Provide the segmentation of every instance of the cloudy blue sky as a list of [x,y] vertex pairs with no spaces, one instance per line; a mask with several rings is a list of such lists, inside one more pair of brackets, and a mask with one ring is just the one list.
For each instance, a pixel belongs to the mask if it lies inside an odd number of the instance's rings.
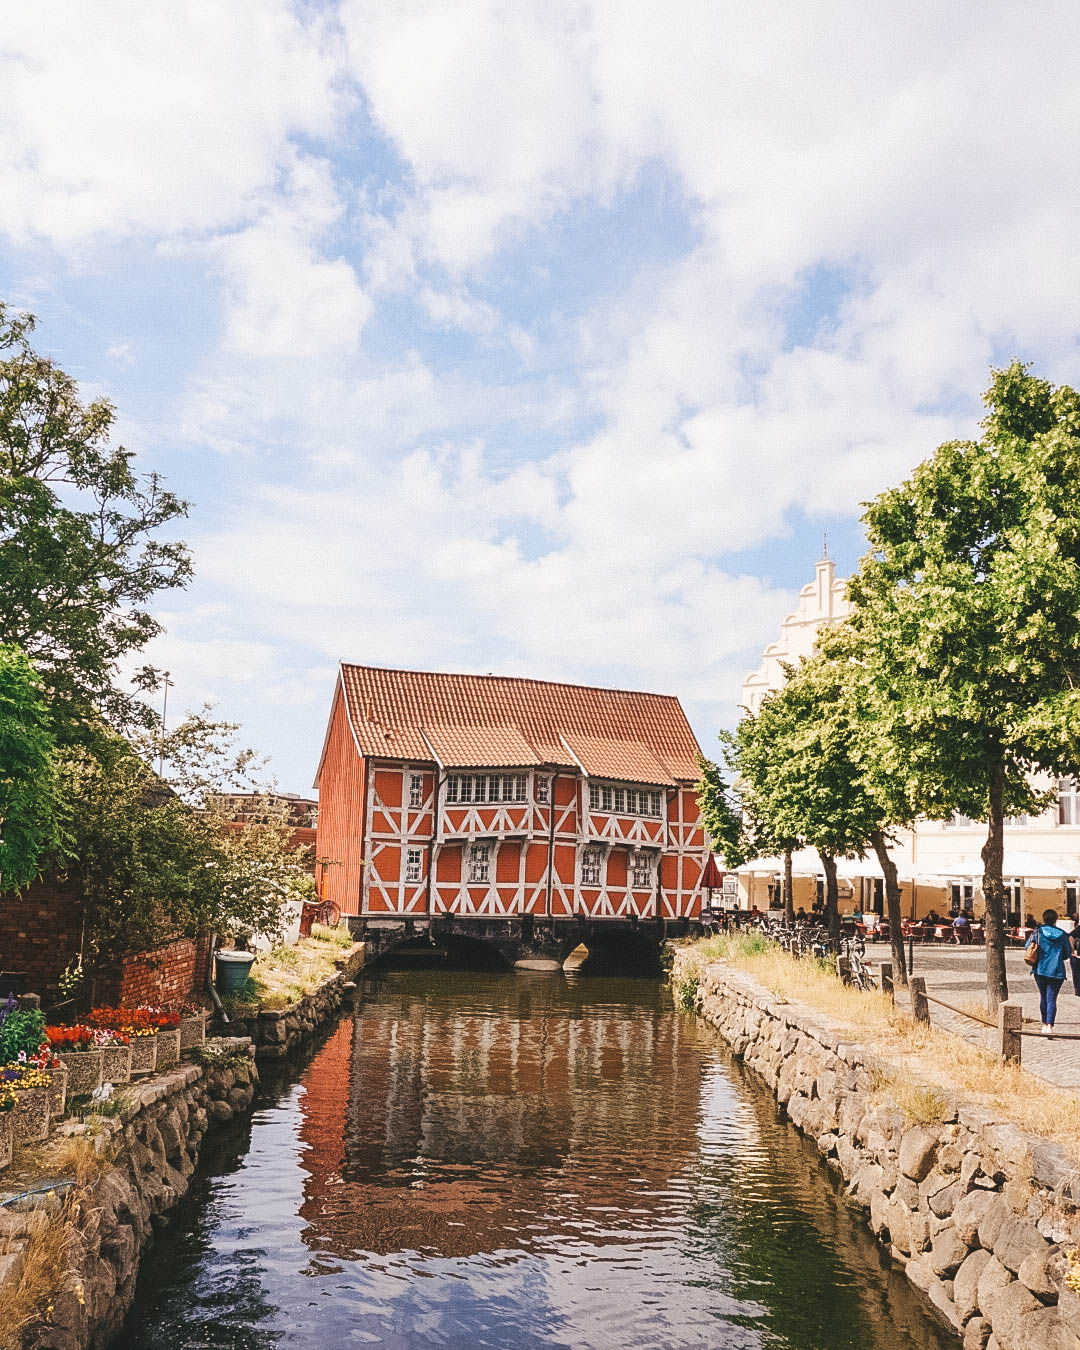
[[707,3],[696,0],[339,0],[12,3],[0,31],[0,296],[39,315],[39,345],[120,410],[121,439],[189,498],[197,580],[161,605],[167,630],[150,655],[174,673],[174,707],[212,702],[272,758],[282,788],[304,791],[312,778],[338,660],[541,676],[677,692],[707,749],[734,713],[739,688],[819,557],[823,530],[843,570],[860,555],[859,503],[899,478],[943,438],[973,431],[990,363],[1021,354],[1054,378],[1076,383],[1080,285],[1080,12],[1074,3]]

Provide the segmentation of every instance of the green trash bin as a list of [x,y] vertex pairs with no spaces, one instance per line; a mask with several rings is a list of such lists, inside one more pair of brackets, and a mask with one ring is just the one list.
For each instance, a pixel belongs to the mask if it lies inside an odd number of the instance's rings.
[[255,956],[253,952],[220,950],[215,953],[215,985],[219,994],[224,995],[237,994],[242,990],[247,979]]

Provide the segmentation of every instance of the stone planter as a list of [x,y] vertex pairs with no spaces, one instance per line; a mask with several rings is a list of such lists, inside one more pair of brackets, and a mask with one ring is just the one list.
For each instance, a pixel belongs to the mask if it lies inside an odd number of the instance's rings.
[[206,1014],[200,1013],[189,1017],[182,1018],[180,1025],[180,1041],[181,1051],[190,1050],[205,1043]]
[[131,1074],[155,1072],[157,1065],[158,1032],[150,1036],[132,1036],[130,1048],[132,1053],[131,1058]]
[[181,1026],[170,1028],[162,1028],[157,1031],[157,1052],[156,1069],[162,1070],[174,1067],[179,1063],[181,1046]]
[[131,1045],[118,1043],[103,1047],[103,1081],[118,1084],[130,1082],[132,1066],[132,1052]]
[[103,1055],[101,1048],[95,1048],[83,1051],[63,1052],[56,1055],[68,1070],[67,1092],[71,1098],[90,1094],[100,1086],[102,1081]]
[[49,1089],[45,1087],[24,1089],[16,1092],[16,1104],[13,1110],[7,1113],[10,1118],[15,1143],[20,1145],[41,1142],[47,1138],[50,1124],[49,1105]]
[[13,1133],[11,1120],[13,1112],[9,1111],[0,1111],[0,1171],[8,1166],[12,1160],[13,1154]]
[[69,1072],[66,1066],[62,1063],[48,1070],[51,1080],[51,1085],[48,1090],[50,1118],[54,1120],[60,1119],[65,1113]]

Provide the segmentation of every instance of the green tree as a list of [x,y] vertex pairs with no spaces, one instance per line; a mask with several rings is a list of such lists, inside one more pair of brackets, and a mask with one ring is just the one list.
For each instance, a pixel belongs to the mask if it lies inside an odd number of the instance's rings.
[[[281,934],[284,902],[311,893],[307,851],[290,849],[291,828],[283,822],[236,829],[214,803],[218,792],[249,789],[255,760],[250,751],[235,751],[230,744],[235,727],[200,714],[186,718],[163,741],[147,733],[129,741],[117,735],[98,735],[93,744],[68,747],[59,757],[62,788],[72,807],[74,840],[69,871],[79,879],[87,915],[89,961],[155,945],[167,937],[218,931],[257,932],[274,939]],[[159,778],[149,760],[160,752],[173,777]]]
[[39,874],[41,862],[60,848],[64,839],[64,811],[59,794],[54,757],[55,745],[40,679],[24,652],[14,646],[0,646],[0,891],[23,888]]
[[951,808],[988,823],[982,852],[987,941],[987,992],[991,1008],[1008,996],[1004,951],[1003,823],[1007,813],[1041,808],[1048,799],[1031,785],[1033,773],[1072,774],[1080,768],[1080,400],[1074,390],[1035,378],[1019,361],[992,373],[980,439],[944,443],[904,484],[877,497],[864,516],[871,549],[848,586],[856,608],[851,623],[861,639],[882,744],[891,747],[892,766],[921,810],[934,815]]
[[788,671],[784,688],[767,695],[757,713],[741,719],[735,735],[735,763],[755,818],[766,823],[768,838],[805,844],[818,850],[826,880],[826,916],[833,945],[839,944],[840,928],[838,901],[837,858],[864,853],[881,823],[854,764],[852,729],[842,709],[843,686],[836,666],[817,658]]
[[[75,380],[31,347],[34,318],[17,314],[0,304],[0,643],[18,645],[28,654],[44,679],[61,739],[76,741],[99,714],[118,727],[149,723],[153,713],[133,694],[117,684],[117,665],[161,630],[146,606],[159,591],[186,584],[192,570],[186,545],[163,535],[170,523],[187,512],[187,505],[163,487],[158,474],[137,475],[130,450],[110,444],[115,412],[105,399],[82,404]],[[147,668],[140,674],[143,688],[154,683],[155,673]]]

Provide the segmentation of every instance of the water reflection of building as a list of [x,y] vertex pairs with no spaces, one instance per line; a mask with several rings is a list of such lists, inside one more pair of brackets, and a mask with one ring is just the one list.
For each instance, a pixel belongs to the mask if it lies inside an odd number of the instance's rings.
[[591,1231],[595,1242],[626,1241],[626,1231],[607,1239],[605,1213],[654,1213],[672,1205],[671,1185],[696,1155],[701,1083],[698,1056],[685,1054],[679,1020],[662,1011],[658,989],[654,1008],[581,1001],[561,983],[494,980],[490,1006],[479,1007],[475,993],[433,1004],[415,997],[399,1002],[382,996],[364,1006],[354,1024],[343,1023],[313,1063],[301,1105],[307,1181],[302,1211],[308,1245],[339,1256],[418,1249],[446,1257],[542,1246],[558,1233]]

